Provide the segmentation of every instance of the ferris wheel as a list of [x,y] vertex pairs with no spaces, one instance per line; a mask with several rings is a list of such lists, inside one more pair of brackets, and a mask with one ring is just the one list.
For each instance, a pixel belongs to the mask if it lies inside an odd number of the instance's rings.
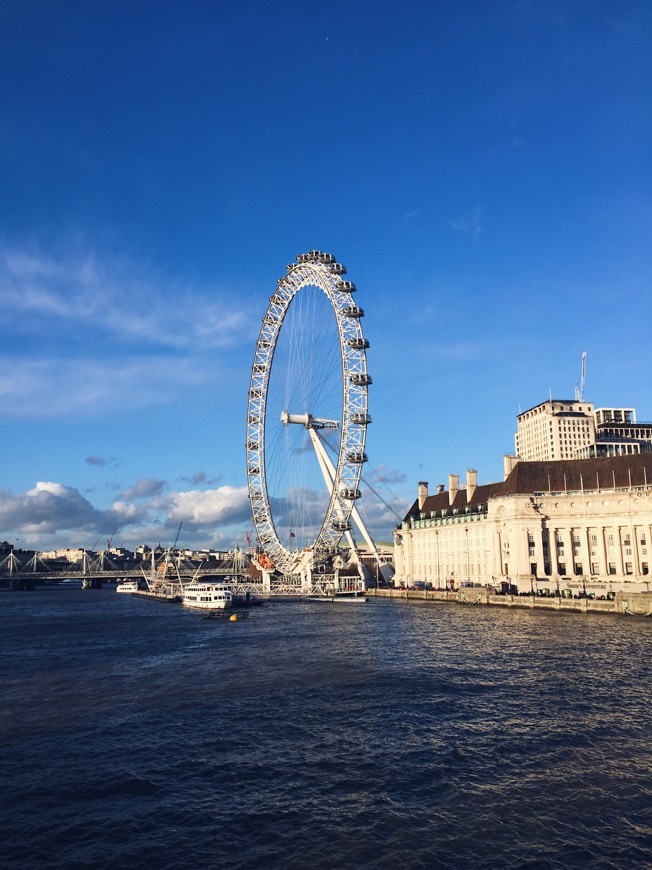
[[367,461],[365,450],[367,427],[371,421],[368,411],[368,388],[372,381],[367,371],[366,349],[370,346],[362,331],[363,309],[354,303],[355,284],[343,277],[347,270],[330,254],[314,251],[299,255],[278,283],[264,315],[255,351],[248,398],[246,447],[248,492],[258,539],[268,564],[285,575],[298,575],[308,564],[334,553],[343,535],[351,540],[351,518],[358,516],[355,504],[361,495],[359,487],[363,463]]

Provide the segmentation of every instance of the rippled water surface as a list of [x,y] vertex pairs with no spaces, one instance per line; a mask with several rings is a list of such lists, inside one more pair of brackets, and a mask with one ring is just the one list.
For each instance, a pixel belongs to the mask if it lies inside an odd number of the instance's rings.
[[0,868],[223,868],[481,868],[652,867],[652,619],[376,601],[364,605],[276,604],[254,609],[241,623],[205,619],[181,607],[118,595],[114,591],[58,587],[20,593],[0,590],[0,761],[1,789]]

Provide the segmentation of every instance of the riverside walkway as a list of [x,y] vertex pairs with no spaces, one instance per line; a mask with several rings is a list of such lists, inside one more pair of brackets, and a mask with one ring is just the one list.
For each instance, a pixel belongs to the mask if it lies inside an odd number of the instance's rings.
[[453,591],[405,589],[368,589],[366,594],[370,598],[387,598],[416,603],[451,604],[474,606],[478,605],[522,608],[551,611],[571,611],[585,613],[599,613],[641,616],[652,616],[652,592],[639,593],[617,592],[613,600],[599,600],[584,598],[543,597],[534,595],[500,595],[494,594],[484,587],[472,587]]

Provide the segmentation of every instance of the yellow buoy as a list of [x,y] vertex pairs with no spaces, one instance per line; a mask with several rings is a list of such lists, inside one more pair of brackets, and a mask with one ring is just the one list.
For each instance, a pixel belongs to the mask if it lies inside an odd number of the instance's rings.
[[238,621],[238,615],[234,613],[230,615],[229,620],[233,622]]

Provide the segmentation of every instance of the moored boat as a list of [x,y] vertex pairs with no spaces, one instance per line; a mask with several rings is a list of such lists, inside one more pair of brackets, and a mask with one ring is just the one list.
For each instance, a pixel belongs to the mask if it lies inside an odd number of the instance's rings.
[[183,602],[184,606],[207,610],[225,610],[231,608],[233,601],[233,595],[230,587],[222,583],[198,580],[194,580],[183,589]]
[[129,580],[125,579],[117,584],[116,588],[116,592],[121,593],[125,593],[131,594],[140,590],[138,580]]
[[175,593],[172,589],[162,587],[158,589],[150,589],[144,590],[140,589],[131,593],[132,595],[153,600],[156,600],[169,603],[180,603],[182,600],[182,596]]
[[360,604],[366,603],[368,600],[364,593],[354,592],[355,593],[337,592],[338,593],[327,595],[316,595],[306,596],[303,600],[310,601],[315,601],[329,603],[337,603]]

